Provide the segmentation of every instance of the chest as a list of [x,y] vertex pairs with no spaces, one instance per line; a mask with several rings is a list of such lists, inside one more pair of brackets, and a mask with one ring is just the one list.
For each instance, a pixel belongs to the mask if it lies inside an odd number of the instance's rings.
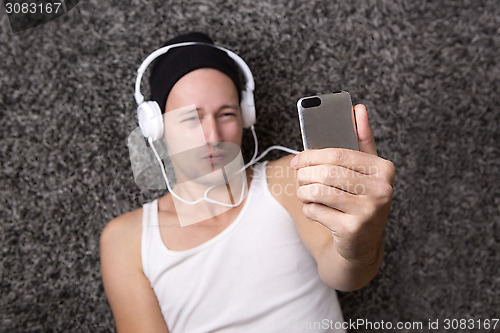
[[182,219],[176,211],[166,211],[158,213],[158,218],[160,235],[164,245],[169,249],[173,251],[182,251],[194,248],[212,239],[221,233],[232,224],[234,220],[238,217],[243,205],[229,209],[218,215],[183,226],[180,219]]

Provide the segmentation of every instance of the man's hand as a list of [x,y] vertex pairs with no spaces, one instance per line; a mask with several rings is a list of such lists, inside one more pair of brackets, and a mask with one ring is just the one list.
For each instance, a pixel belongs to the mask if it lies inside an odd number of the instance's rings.
[[344,259],[356,266],[369,266],[381,261],[383,245],[383,235],[391,204],[395,171],[393,163],[378,157],[372,131],[369,124],[366,108],[362,105],[356,105],[355,110],[358,140],[360,151],[334,148],[315,150],[309,150],[302,152],[293,159],[291,164],[297,171],[298,188],[297,193],[298,198],[304,203],[303,212],[305,216],[320,223],[332,231],[336,252]]

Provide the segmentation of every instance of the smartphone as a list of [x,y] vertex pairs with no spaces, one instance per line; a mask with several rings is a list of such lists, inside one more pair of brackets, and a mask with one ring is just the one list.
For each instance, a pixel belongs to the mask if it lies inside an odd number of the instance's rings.
[[319,95],[301,98],[297,103],[297,106],[304,149],[335,148],[343,148],[359,150],[357,136],[355,130],[353,111],[350,94],[345,91],[341,92]]

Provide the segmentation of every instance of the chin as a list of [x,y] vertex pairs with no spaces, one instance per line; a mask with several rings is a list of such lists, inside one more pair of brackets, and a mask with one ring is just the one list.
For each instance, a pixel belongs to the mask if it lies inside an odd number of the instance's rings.
[[218,186],[227,185],[226,180],[222,173],[223,172],[219,169],[211,173],[195,179],[193,181],[200,184],[207,186]]

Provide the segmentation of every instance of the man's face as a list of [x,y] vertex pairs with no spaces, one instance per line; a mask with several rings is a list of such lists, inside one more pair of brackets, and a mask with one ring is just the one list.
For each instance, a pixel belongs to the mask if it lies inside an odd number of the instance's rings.
[[[182,77],[173,87],[167,99],[165,111],[165,138],[168,150],[175,168],[178,181],[195,180],[227,165],[235,159],[240,150],[243,129],[241,113],[236,87],[230,78],[218,70],[207,68],[203,68],[191,72]],[[208,184],[219,183],[221,174],[200,178]],[[185,107],[195,105],[190,108]]]

